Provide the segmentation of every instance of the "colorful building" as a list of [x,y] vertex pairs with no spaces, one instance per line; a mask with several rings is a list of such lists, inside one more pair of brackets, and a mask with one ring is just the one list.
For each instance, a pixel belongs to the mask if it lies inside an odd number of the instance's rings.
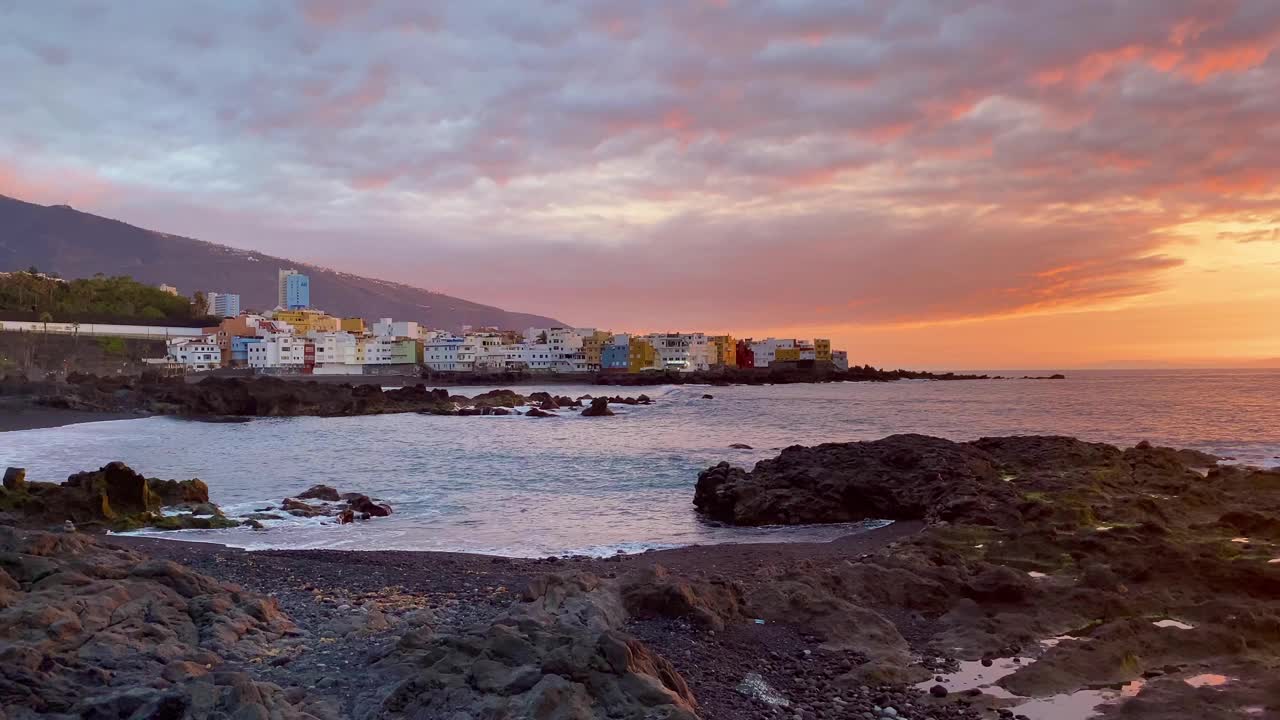
[[340,331],[350,333],[354,335],[362,335],[366,333],[366,325],[364,319],[357,317],[352,318],[344,318],[340,319],[339,326]]
[[629,360],[628,371],[634,373],[657,368],[658,364],[658,355],[653,345],[645,339],[634,337],[629,341]]
[[772,362],[795,362],[802,359],[802,348],[798,347],[778,347],[774,350]]
[[608,344],[601,350],[599,366],[603,372],[627,372],[630,368],[630,349],[628,344]]
[[752,348],[752,341],[748,339],[736,341],[735,356],[736,366],[739,368],[754,368],[754,352]]
[[730,335],[719,335],[709,337],[713,350],[712,365],[716,367],[737,367],[737,352],[738,342]]
[[611,345],[613,338],[613,333],[596,330],[589,335],[584,336],[582,348],[588,371],[600,370],[604,366],[602,357],[605,349]]
[[822,362],[830,362],[832,359],[832,349],[830,339],[815,338],[813,346],[815,353],[815,360]]
[[287,323],[293,327],[296,334],[305,335],[315,332],[323,333],[330,332],[339,332],[341,328],[341,320],[317,310],[302,308],[299,309],[277,310],[272,315],[272,319],[278,321]]

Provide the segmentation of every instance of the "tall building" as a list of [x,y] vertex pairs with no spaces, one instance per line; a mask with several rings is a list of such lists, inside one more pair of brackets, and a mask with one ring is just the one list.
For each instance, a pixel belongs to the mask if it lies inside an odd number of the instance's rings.
[[310,297],[309,276],[292,269],[280,269],[278,273],[278,307],[285,309],[303,309],[310,307]]
[[208,308],[208,314],[219,317],[237,317],[240,313],[240,295],[227,293],[207,292]]

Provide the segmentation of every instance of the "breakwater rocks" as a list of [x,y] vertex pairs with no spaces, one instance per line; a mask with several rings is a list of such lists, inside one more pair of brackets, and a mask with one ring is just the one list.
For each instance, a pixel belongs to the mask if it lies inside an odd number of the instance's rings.
[[[525,395],[509,390],[497,390],[470,397],[420,385],[385,390],[373,384],[353,385],[262,377],[253,379],[209,377],[195,383],[149,375],[138,377],[101,377],[71,374],[65,382],[31,382],[15,379],[0,380],[0,393],[10,402],[25,402],[37,406],[81,411],[146,415],[173,415],[203,419],[231,419],[256,417],[351,416],[414,412],[437,415],[500,415],[523,414],[517,407],[531,407],[543,412],[583,408],[590,396],[572,398],[540,391]],[[642,405],[653,402],[646,396],[608,398],[608,403]]]
[[[871,517],[925,521],[925,531],[896,545],[891,553],[870,555],[852,562],[787,569],[770,582],[788,602],[787,615],[813,628],[829,646],[864,646],[869,640],[845,634],[849,619],[871,610],[892,623],[858,622],[860,633],[879,627],[875,642],[890,652],[862,670],[888,681],[917,682],[943,696],[960,692],[1012,713],[1031,700],[1097,704],[1104,717],[1219,718],[1279,712],[1270,669],[1280,662],[1280,471],[1220,465],[1208,454],[1142,444],[1126,449],[1063,437],[1005,437],[958,443],[917,435],[899,435],[877,441],[790,448],[747,471],[721,464],[700,474],[694,501],[699,512],[717,521],[750,525],[839,522]],[[896,633],[921,655],[1007,668],[979,683],[965,682],[966,668],[907,664],[893,654]]]

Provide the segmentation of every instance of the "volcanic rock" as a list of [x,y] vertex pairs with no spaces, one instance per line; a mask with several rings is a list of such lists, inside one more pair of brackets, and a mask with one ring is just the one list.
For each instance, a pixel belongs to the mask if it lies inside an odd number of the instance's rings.
[[341,498],[339,492],[335,489],[327,485],[319,484],[311,487],[296,497],[303,500],[309,499],[333,502],[339,501]]
[[750,473],[723,462],[699,475],[693,502],[698,511],[716,520],[742,525],[848,522],[870,518],[963,521],[989,525],[1010,522],[1018,495],[1000,479],[997,462],[989,454],[970,446],[921,435],[895,435],[879,441],[787,447],[777,458],[760,461]]
[[607,398],[601,397],[592,399],[589,407],[582,411],[582,415],[588,417],[595,417],[612,416],[615,414],[608,408],[609,402]]

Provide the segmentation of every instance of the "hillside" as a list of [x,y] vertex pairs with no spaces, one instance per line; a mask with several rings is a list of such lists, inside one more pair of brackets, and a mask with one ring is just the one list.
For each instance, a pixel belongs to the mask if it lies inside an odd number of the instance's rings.
[[22,270],[33,267],[69,278],[91,277],[96,274],[125,275],[148,284],[168,283],[188,295],[197,290],[240,293],[244,309],[269,309],[275,305],[278,268],[295,268],[310,275],[312,303],[331,314],[369,318],[387,317],[417,321],[433,328],[456,329],[463,325],[496,326],[512,329],[563,324],[550,318],[500,309],[407,285],[342,273],[301,262],[144,229],[63,206],[40,206],[0,195],[0,271]]

